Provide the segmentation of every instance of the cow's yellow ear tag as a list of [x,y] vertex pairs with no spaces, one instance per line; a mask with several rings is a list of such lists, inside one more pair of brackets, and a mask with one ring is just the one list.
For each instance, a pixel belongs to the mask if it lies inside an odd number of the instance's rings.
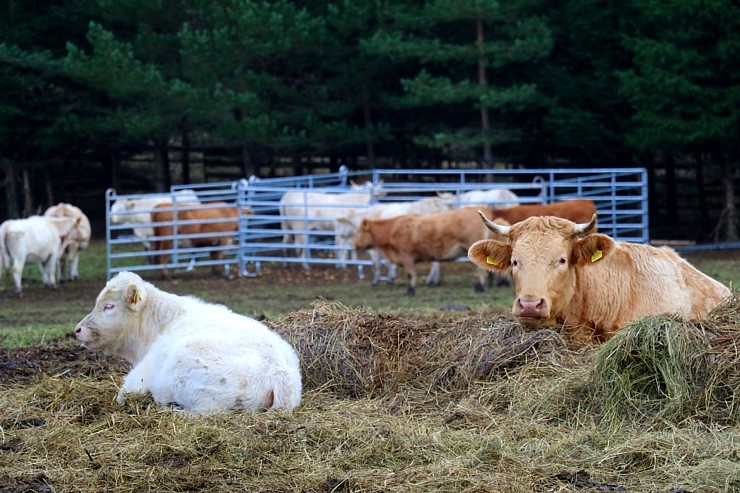
[[592,263],[597,261],[603,257],[603,251],[601,250],[596,250],[593,254],[591,258],[591,261]]
[[494,261],[490,256],[487,256],[486,259],[486,263],[492,265],[497,266],[499,265],[498,262]]
[[131,303],[133,304],[137,304],[142,299],[138,291],[138,290],[134,292],[131,299]]

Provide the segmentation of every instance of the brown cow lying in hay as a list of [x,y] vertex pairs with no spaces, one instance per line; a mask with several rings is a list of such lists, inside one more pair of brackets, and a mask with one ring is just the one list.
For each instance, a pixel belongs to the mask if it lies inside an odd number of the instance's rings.
[[598,340],[605,340],[628,322],[650,315],[673,314],[691,320],[701,319],[732,294],[726,286],[697,270],[671,249],[615,241],[606,235],[592,233],[596,226],[596,215],[587,223],[578,224],[556,217],[533,217],[508,227],[495,224],[481,212],[480,217],[493,232],[508,238],[506,243],[493,240],[478,241],[469,248],[469,258],[478,265],[493,271],[511,269],[516,284],[516,298],[511,311],[522,324],[533,326],[566,326]]
[[[229,205],[224,202],[217,201],[208,203],[192,204],[178,204],[176,209],[172,204],[158,204],[151,216],[154,227],[154,250],[161,251],[171,250],[173,246],[173,235],[181,236],[181,239],[187,239],[193,247],[217,247],[210,251],[211,260],[224,260],[224,247],[234,244],[234,237],[239,228],[240,211],[238,207]],[[165,265],[169,260],[169,253],[161,253],[156,257],[157,263]],[[228,264],[224,266],[224,275],[230,279],[230,268]],[[164,279],[168,279],[169,275],[166,267],[162,267],[161,273]],[[251,215],[253,211],[241,207],[241,215]],[[217,266],[213,265],[212,270],[217,274]]]

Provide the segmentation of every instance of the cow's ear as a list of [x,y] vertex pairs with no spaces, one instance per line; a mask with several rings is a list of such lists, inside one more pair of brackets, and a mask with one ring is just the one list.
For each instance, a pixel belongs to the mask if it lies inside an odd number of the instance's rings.
[[125,295],[125,301],[127,306],[131,309],[135,311],[139,310],[143,307],[146,296],[145,292],[141,288],[140,286],[135,283],[130,283],[127,288]]
[[572,255],[572,263],[575,264],[581,262],[585,264],[589,264],[597,262],[611,255],[616,245],[615,241],[609,236],[601,234],[590,234],[576,241],[573,248]]
[[468,256],[474,263],[483,268],[492,271],[505,270],[510,267],[511,259],[511,248],[509,244],[493,240],[479,240],[471,245],[468,251]]

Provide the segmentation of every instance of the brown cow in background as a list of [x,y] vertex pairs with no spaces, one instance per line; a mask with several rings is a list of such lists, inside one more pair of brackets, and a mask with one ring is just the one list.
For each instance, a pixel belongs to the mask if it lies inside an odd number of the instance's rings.
[[516,284],[516,298],[511,312],[523,324],[531,326],[566,326],[579,335],[602,341],[629,322],[648,315],[671,314],[693,320],[702,318],[732,293],[727,287],[696,269],[670,248],[614,241],[610,236],[593,233],[596,226],[596,215],[587,223],[578,224],[556,217],[533,217],[507,227],[495,224],[481,214],[484,223],[494,232],[508,238],[507,243],[487,239],[473,243],[467,256],[479,266],[494,271],[511,269]]
[[593,201],[585,199],[566,200],[549,204],[528,204],[520,205],[503,209],[496,209],[492,211],[492,219],[500,218],[512,225],[533,216],[554,216],[569,220],[578,223],[588,222],[597,211],[596,205]]
[[[160,239],[155,239],[153,249],[159,251],[165,251],[173,248],[173,235],[181,235],[183,240],[188,240],[192,247],[224,247],[234,244],[235,235],[239,228],[239,211],[238,207],[219,201],[205,203],[193,204],[178,204],[176,209],[170,204],[158,204],[152,213],[152,221],[154,225],[154,237],[165,237]],[[224,249],[218,248],[210,251],[211,260],[224,260]],[[156,256],[157,263],[165,265],[169,260],[170,253],[162,253]],[[162,267],[161,273],[164,279],[169,279],[169,275],[166,267]],[[224,275],[230,278],[230,268],[228,264],[224,268]],[[249,215],[253,213],[250,209],[242,208],[242,215]],[[213,265],[212,270],[217,273],[217,266]],[[173,227],[173,221],[176,215],[177,222]]]
[[[435,261],[452,260],[465,255],[469,248],[475,241],[493,236],[477,219],[479,206],[471,206],[434,214],[406,214],[384,219],[363,219],[353,240],[353,248],[361,250],[374,248],[381,252],[390,262],[401,265],[409,278],[407,292],[408,296],[414,296],[415,292],[417,276],[415,264],[420,261]],[[477,269],[477,278],[476,291],[482,291],[487,273],[484,269]]]

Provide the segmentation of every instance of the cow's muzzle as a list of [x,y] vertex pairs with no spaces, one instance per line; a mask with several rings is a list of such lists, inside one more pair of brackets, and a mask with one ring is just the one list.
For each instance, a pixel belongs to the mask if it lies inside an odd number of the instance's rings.
[[529,326],[539,326],[541,322],[547,318],[549,314],[549,307],[547,303],[543,298],[523,297],[518,297],[515,302],[512,311],[513,314],[521,324]]

